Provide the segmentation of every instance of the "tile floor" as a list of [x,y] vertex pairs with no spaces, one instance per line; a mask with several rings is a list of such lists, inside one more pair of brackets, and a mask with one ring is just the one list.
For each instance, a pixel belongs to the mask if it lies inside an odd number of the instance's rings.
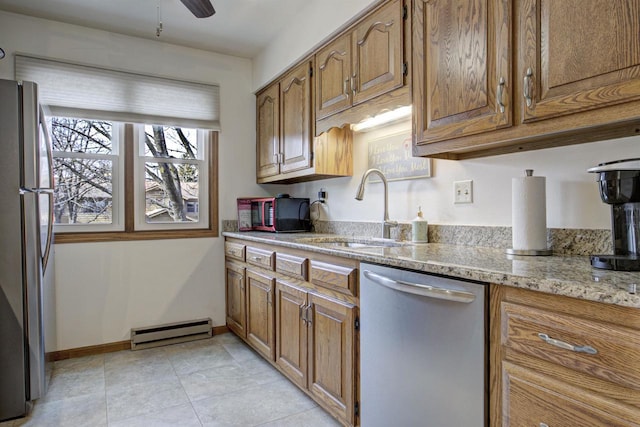
[[125,351],[60,361],[55,363],[47,396],[37,402],[28,418],[0,423],[0,427],[39,426],[73,427],[176,426],[182,427],[205,426],[323,427],[339,425],[336,421],[233,334],[227,333],[205,340],[137,351]]

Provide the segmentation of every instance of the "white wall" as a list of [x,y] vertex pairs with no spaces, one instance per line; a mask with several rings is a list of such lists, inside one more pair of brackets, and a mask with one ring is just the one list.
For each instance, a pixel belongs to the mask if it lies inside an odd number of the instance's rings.
[[[610,227],[610,208],[600,201],[595,175],[587,173],[587,169],[601,162],[627,158],[638,157],[640,137],[630,137],[616,140],[460,161],[433,159],[432,164],[432,177],[389,182],[390,218],[407,223],[416,216],[417,207],[421,205],[425,218],[435,224],[511,226],[511,178],[524,175],[524,169],[534,169],[534,175],[546,176],[547,200],[547,225],[552,228],[572,228],[605,229]],[[328,191],[327,205],[322,209],[321,220],[381,221],[383,211],[383,187],[381,183],[367,183],[363,202],[354,199],[361,176],[367,168],[367,141],[396,133],[399,139],[410,137],[409,123],[376,130],[372,132],[356,134],[354,140],[354,176],[349,178],[338,178],[299,184],[291,187],[288,191],[297,197],[308,197],[315,200],[321,187]],[[453,181],[473,179],[473,204],[453,204]]]
[[[57,349],[67,349],[128,339],[130,328],[202,317],[211,317],[216,325],[225,325],[224,306],[224,284],[222,238],[56,245]],[[8,55],[0,63],[0,78],[14,79],[13,53],[18,52],[188,80],[219,84],[221,96],[221,127],[219,150],[219,175],[220,219],[235,218],[235,198],[241,195],[259,195],[267,192],[255,184],[255,99],[252,94],[251,61],[217,54],[60,23],[0,12],[0,45]]]

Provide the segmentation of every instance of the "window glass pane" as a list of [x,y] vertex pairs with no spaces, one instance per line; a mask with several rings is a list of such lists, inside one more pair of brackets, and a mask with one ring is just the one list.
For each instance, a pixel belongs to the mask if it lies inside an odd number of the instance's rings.
[[113,132],[113,127],[111,122],[70,118],[56,117],[49,117],[53,150],[58,151],[99,154],[112,154],[113,148],[112,140]]
[[145,162],[145,221],[149,223],[170,222],[197,222],[199,218],[199,171],[197,165],[189,164],[154,162]]
[[112,176],[113,166],[112,161],[99,159],[54,158],[55,187],[54,194],[54,224],[112,224]]
[[186,159],[199,159],[197,139],[197,130],[193,129],[153,125],[145,125],[144,155],[148,157]]

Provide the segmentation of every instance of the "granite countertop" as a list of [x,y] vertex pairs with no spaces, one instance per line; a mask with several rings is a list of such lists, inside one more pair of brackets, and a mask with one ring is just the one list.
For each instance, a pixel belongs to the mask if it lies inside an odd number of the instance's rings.
[[355,241],[368,239],[325,234],[305,233],[280,234],[260,232],[223,232],[224,236],[350,258],[364,261],[454,277],[535,290],[547,293],[629,307],[640,308],[640,279],[640,272],[617,272],[592,268],[588,256],[573,256],[559,255],[534,257],[507,255],[503,249],[437,243],[413,244],[405,242],[399,246],[389,247],[338,247],[330,241]]

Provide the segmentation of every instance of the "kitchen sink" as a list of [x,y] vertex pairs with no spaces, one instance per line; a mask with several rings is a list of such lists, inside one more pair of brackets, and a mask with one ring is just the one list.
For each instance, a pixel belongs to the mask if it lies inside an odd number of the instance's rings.
[[404,246],[410,244],[409,242],[401,242],[387,239],[365,238],[335,237],[314,237],[312,238],[301,238],[296,240],[297,243],[303,243],[316,245],[324,247],[361,249],[365,248],[396,247]]

